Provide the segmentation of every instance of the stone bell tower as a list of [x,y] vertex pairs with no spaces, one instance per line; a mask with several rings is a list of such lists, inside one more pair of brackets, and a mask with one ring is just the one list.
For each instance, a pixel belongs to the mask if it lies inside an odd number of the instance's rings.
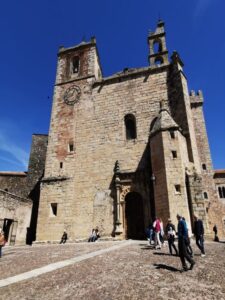
[[150,51],[149,58],[149,62],[150,66],[167,64],[169,63],[168,58],[168,53],[166,45],[166,40],[165,38],[166,34],[164,28],[164,22],[160,20],[159,19],[155,32],[150,32],[148,37],[149,51]]
[[[81,143],[78,138],[83,135],[79,131],[81,122],[88,122],[88,116],[91,116],[92,104],[92,84],[102,76],[98,55],[95,38],[91,38],[90,42],[83,42],[76,46],[68,48],[60,47],[58,54],[58,59],[56,77],[56,81],[54,89],[53,103],[48,143],[45,171],[41,189],[39,213],[37,232],[37,240],[54,240],[59,238],[63,229],[67,230],[70,237],[72,238],[74,234],[74,213],[78,205],[74,196],[75,182],[78,175],[77,171],[80,167],[77,162],[78,148]],[[47,226],[48,230],[44,230]]]

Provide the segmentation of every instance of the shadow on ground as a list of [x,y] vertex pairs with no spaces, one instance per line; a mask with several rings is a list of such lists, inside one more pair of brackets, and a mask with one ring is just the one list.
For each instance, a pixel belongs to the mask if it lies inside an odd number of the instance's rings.
[[174,267],[163,264],[154,264],[153,267],[154,265],[155,269],[163,269],[174,272],[180,272],[180,270]]
[[155,252],[154,252],[153,254],[155,255],[166,256],[179,256],[175,254],[170,255],[172,254],[169,253]]
[[146,244],[139,244],[139,246],[145,246],[140,249],[142,250],[151,250],[155,249],[155,246],[154,245]]

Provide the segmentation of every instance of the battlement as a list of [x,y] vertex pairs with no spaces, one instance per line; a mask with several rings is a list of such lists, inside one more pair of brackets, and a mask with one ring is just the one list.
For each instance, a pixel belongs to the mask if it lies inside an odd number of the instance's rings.
[[190,100],[191,104],[202,104],[204,101],[203,94],[201,90],[198,90],[197,92],[193,90],[191,90],[189,96],[190,96]]

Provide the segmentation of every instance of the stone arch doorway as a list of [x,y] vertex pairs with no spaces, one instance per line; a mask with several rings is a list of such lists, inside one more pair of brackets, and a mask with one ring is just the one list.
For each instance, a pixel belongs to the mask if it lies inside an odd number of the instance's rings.
[[131,192],[126,195],[125,200],[125,230],[126,238],[131,239],[142,239],[145,237],[144,230],[144,220],[143,201],[142,197],[139,193],[135,192]]

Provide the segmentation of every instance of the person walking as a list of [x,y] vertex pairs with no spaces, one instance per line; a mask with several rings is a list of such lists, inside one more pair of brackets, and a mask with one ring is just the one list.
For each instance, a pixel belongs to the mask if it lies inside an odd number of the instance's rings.
[[0,259],[2,256],[2,247],[5,246],[5,242],[6,244],[4,233],[2,229],[0,227]]
[[155,222],[154,220],[153,226],[155,234],[155,249],[159,249],[157,248],[161,249],[161,244],[160,237],[161,227],[159,218],[156,217]]
[[150,223],[146,230],[147,239],[148,239],[150,245],[152,244],[152,240],[154,243],[154,230],[152,222],[150,222]]
[[214,235],[214,240],[215,242],[219,242],[218,233],[217,225],[214,225],[213,229],[215,236]]
[[179,254],[183,269],[183,271],[188,271],[188,266],[187,268],[186,259],[190,264],[189,270],[192,270],[195,264],[195,262],[188,253],[187,250],[187,243],[188,233],[187,229],[186,224],[182,217],[178,214],[177,216],[178,224],[178,246]]
[[193,257],[193,251],[191,245],[191,239],[192,235],[189,223],[188,223],[184,217],[183,218],[184,222],[185,221],[188,233],[187,241],[186,248],[187,246],[187,251],[190,256]]
[[201,252],[201,256],[203,257],[205,256],[204,241],[204,228],[202,220],[200,219],[195,215],[194,218],[194,228],[193,232],[195,236],[196,240],[196,244],[200,250]]
[[174,243],[175,241],[175,226],[172,222],[171,219],[168,219],[168,222],[166,226],[166,233],[168,241],[169,249],[170,254],[172,255],[172,248],[173,248],[177,256],[178,256],[178,251]]
[[160,224],[160,234],[159,235],[160,241],[163,247],[164,245],[164,227],[163,222],[161,218],[159,218]]

